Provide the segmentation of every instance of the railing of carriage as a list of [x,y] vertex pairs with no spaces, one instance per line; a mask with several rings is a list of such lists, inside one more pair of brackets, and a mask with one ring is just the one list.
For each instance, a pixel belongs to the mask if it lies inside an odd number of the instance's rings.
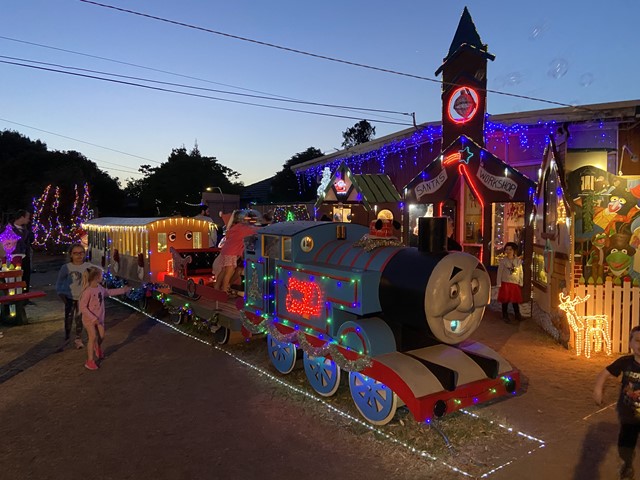
[[612,347],[612,353],[628,354],[629,350],[629,332],[635,326],[640,325],[640,287],[634,287],[630,281],[625,281],[620,285],[615,285],[609,276],[603,285],[586,285],[582,284],[574,286],[574,295],[582,297],[588,293],[591,297],[585,302],[576,306],[576,314],[581,315],[588,315],[605,314],[609,316]]

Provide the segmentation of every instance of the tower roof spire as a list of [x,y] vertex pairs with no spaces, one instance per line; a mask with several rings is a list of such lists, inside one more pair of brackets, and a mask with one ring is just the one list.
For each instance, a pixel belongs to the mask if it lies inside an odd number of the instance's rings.
[[475,49],[483,56],[491,60],[495,59],[494,55],[488,52],[487,44],[483,44],[481,40],[471,16],[466,6],[465,6],[456,31],[447,55],[443,61],[443,65],[436,71],[436,75],[438,75],[447,61],[457,53],[462,47],[469,47]]

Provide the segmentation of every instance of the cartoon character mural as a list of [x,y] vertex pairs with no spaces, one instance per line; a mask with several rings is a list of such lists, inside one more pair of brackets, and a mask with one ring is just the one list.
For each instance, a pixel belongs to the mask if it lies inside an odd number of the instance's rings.
[[612,276],[617,285],[627,276],[631,277],[635,285],[640,283],[640,258],[635,257],[640,243],[640,180],[616,176],[592,166],[585,166],[568,174],[568,187],[576,209],[575,233],[576,253],[582,253],[584,270],[584,281],[588,283],[602,284],[607,276]]

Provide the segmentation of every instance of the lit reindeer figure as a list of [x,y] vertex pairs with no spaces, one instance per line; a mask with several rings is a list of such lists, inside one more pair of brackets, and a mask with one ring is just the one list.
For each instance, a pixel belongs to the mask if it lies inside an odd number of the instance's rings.
[[607,315],[578,315],[575,310],[575,306],[585,302],[591,297],[588,293],[585,297],[576,296],[572,301],[569,295],[565,295],[561,292],[559,296],[560,301],[559,308],[566,313],[568,322],[575,334],[576,342],[576,353],[579,357],[583,350],[586,358],[590,358],[593,343],[594,352],[600,352],[604,343],[606,347],[606,351],[607,355],[611,355],[611,344],[609,323]]

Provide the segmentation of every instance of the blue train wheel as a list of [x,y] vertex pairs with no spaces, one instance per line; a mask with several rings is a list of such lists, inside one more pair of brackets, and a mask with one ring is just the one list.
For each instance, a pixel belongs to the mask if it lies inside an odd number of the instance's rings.
[[282,343],[278,341],[269,334],[268,333],[267,338],[268,353],[270,360],[274,366],[280,373],[287,374],[291,372],[295,365],[297,353],[296,350],[296,346],[292,343]]
[[310,356],[305,352],[303,360],[305,372],[308,380],[313,389],[318,393],[323,396],[329,397],[335,394],[339,386],[341,374],[339,369],[335,362],[330,359],[323,357],[316,357]]
[[363,416],[371,423],[375,425],[385,425],[392,419],[396,412],[398,399],[396,394],[389,388],[385,385],[358,372],[350,372],[349,381],[351,395],[357,408]]

